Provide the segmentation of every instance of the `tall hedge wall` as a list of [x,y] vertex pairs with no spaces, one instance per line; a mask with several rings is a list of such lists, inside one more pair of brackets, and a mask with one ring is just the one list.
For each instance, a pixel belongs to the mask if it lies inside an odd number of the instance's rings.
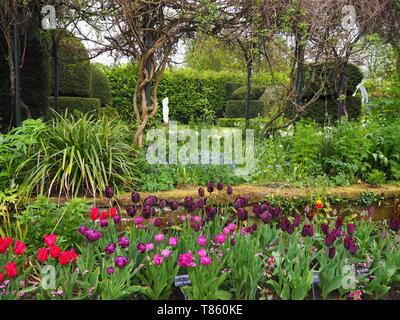
[[[209,71],[201,72],[191,69],[180,69],[172,71],[167,70],[160,84],[158,94],[160,108],[159,113],[160,120],[162,107],[161,102],[163,98],[169,97],[170,119],[177,120],[186,123],[192,119],[200,119],[204,114],[206,110],[214,112],[216,118],[224,116],[226,103],[231,93],[238,88],[245,84],[245,75],[235,73],[223,72],[211,72]],[[137,67],[131,64],[108,69],[105,71],[111,83],[112,103],[114,108],[116,108],[123,117],[129,119],[134,119],[133,104],[132,99],[137,77]],[[254,81],[255,85],[265,85],[271,82],[269,75],[255,76]]]
[[93,65],[91,67],[92,73],[91,96],[91,97],[99,99],[101,107],[105,107],[107,105],[111,104],[111,94],[110,83],[107,77],[103,71],[99,68]]

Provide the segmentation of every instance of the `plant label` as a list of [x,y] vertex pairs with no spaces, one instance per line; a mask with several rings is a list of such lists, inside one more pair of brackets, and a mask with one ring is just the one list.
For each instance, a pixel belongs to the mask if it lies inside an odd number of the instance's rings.
[[313,274],[313,284],[321,282],[320,281],[319,273],[318,271],[314,271]]
[[189,276],[189,275],[185,274],[187,275],[180,275],[175,277],[174,280],[175,286],[178,287],[191,286],[191,282]]

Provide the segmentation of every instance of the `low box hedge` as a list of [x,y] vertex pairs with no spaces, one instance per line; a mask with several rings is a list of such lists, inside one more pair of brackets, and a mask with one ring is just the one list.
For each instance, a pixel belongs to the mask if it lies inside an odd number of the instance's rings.
[[[226,106],[225,118],[239,118],[246,117],[246,101],[244,100],[228,100]],[[250,118],[254,118],[260,115],[262,116],[264,113],[264,104],[262,101],[256,100],[252,100],[250,101],[249,112],[249,116]]]
[[[100,100],[96,98],[71,97],[67,97],[61,96],[59,98],[59,102],[60,112],[66,111],[67,109],[71,112],[76,110],[85,113],[95,111],[97,112],[100,111]],[[49,97],[49,107],[55,109],[54,102],[54,97]]]

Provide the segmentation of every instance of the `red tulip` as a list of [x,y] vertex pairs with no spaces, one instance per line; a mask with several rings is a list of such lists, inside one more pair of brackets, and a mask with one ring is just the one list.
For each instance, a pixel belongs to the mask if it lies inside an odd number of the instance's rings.
[[37,257],[40,262],[45,262],[48,258],[48,253],[49,249],[47,248],[38,248],[38,252]]
[[50,255],[53,256],[51,257],[55,259],[59,257],[61,251],[60,248],[56,245],[54,245],[54,246],[50,248]]
[[18,273],[17,272],[16,263],[14,262],[10,262],[5,266],[4,267],[5,269],[8,277],[11,278],[16,277]]
[[54,246],[56,242],[57,236],[53,234],[49,234],[51,235],[45,235],[44,238],[46,246],[50,247]]
[[12,238],[1,238],[0,236],[0,253],[5,253],[10,246],[12,242]]
[[14,249],[14,254],[18,255],[22,255],[24,252],[26,248],[26,246],[22,241],[16,240],[15,246]]

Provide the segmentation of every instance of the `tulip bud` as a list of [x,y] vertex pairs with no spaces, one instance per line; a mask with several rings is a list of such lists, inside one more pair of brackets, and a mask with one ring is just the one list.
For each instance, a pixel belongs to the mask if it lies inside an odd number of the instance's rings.
[[139,193],[135,192],[134,191],[131,195],[131,199],[133,203],[137,203],[140,202],[140,197]]
[[230,195],[233,193],[233,189],[230,185],[227,189],[227,194]]
[[199,188],[198,190],[198,194],[200,197],[204,197],[205,193],[204,188]]
[[133,206],[131,205],[126,208],[126,212],[129,217],[134,217],[134,214],[135,216],[137,209],[136,211],[136,206]]
[[218,182],[216,187],[217,189],[217,190],[221,191],[223,188],[223,183],[222,182]]
[[104,191],[104,195],[108,198],[112,198],[114,194],[114,189],[110,186],[106,186]]

